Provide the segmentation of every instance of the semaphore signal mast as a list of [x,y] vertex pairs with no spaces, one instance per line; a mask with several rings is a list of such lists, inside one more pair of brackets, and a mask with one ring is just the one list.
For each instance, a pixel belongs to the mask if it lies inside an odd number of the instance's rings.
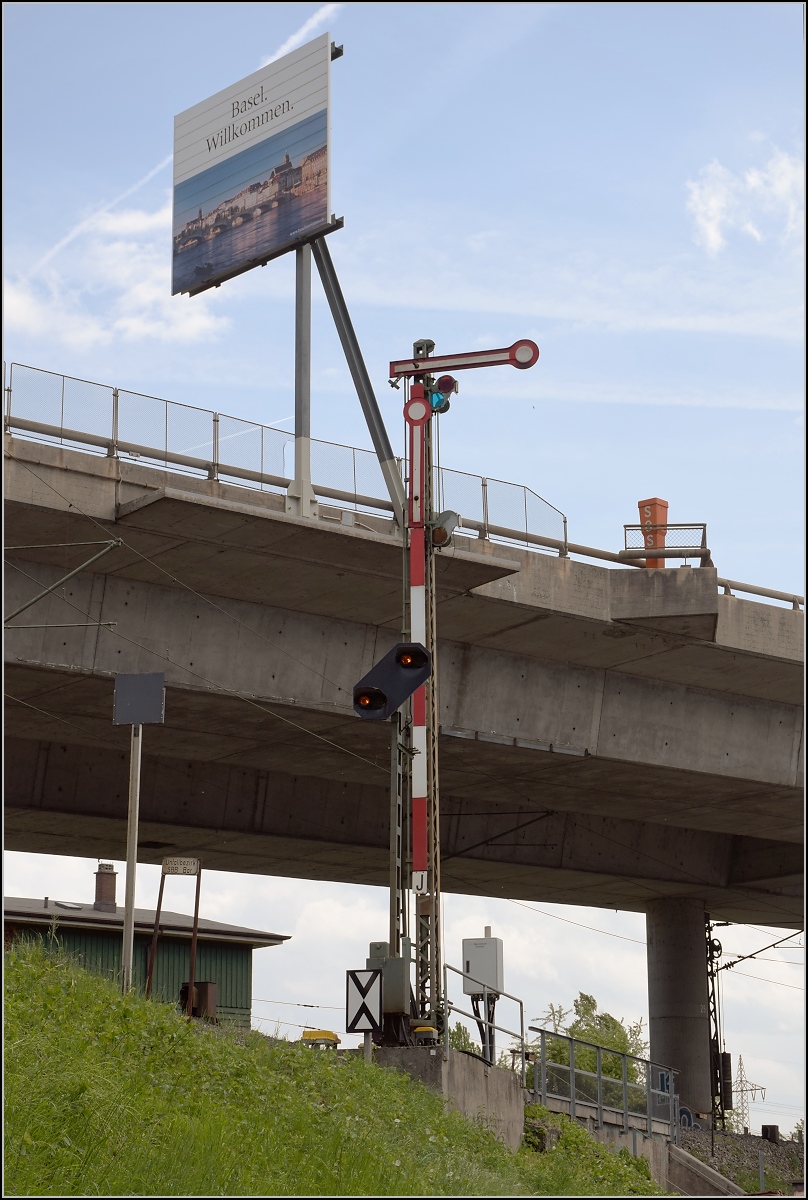
[[[506,348],[433,357],[435,344],[430,338],[414,342],[412,358],[390,363],[390,383],[405,380],[404,416],[408,434],[409,471],[404,538],[405,637],[354,689],[354,709],[363,717],[391,716],[390,930],[389,958],[409,957],[408,919],[410,890],[415,897],[415,1008],[411,1016],[440,1035],[444,1020],[444,998],[442,994],[440,899],[440,824],[438,742],[439,726],[435,570],[435,550],[448,545],[459,518],[456,513],[433,510],[433,417],[446,412],[459,384],[448,372],[503,365],[527,370],[539,360],[539,347],[525,338]],[[385,1012],[385,1036],[398,1043],[411,1040],[407,1020],[389,1020]],[[429,663],[430,670],[417,684],[413,671],[411,688],[404,683],[404,670]],[[411,869],[407,880],[404,832],[408,825]]]

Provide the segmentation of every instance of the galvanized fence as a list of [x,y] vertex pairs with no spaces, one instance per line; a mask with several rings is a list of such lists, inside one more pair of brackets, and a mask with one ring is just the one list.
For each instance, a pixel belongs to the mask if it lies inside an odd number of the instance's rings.
[[[291,431],[184,404],[14,363],[10,365],[5,392],[5,428],[19,436],[89,452],[140,460],[147,465],[279,493],[285,492],[293,477],[294,436]],[[450,508],[462,517],[456,536],[477,537],[565,556],[571,553],[628,566],[644,566],[646,527],[625,526],[626,548],[617,553],[569,542],[566,515],[528,487],[445,468],[436,469],[434,491],[441,508]],[[362,512],[389,517],[393,510],[376,456],[373,451],[312,439],[311,456],[314,493],[320,498]],[[648,556],[658,559],[698,557],[703,565],[712,564],[704,524],[665,525],[666,544]],[[716,580],[727,596],[738,591],[804,608],[804,597],[721,577]],[[407,464],[398,460],[403,475]]]
[[679,524],[649,524],[642,525],[624,525],[625,549],[652,549],[663,546],[671,548],[698,550],[706,549],[707,545],[706,524],[701,523]]
[[623,1129],[638,1128],[638,1118],[649,1135],[655,1131],[654,1122],[667,1125],[671,1140],[677,1141],[679,1119],[675,1072],[672,1068],[629,1054],[611,1050],[557,1032],[529,1026],[529,1031],[539,1036],[529,1043],[528,1085],[537,1104],[554,1101],[573,1118],[592,1115],[601,1126],[608,1117],[608,1123],[622,1125]]
[[[5,425],[20,435],[47,443],[141,461],[146,465],[169,467],[185,473],[276,492],[286,491],[293,476],[294,436],[291,431],[132,391],[13,363],[10,367],[6,395]],[[525,486],[444,468],[436,468],[435,491],[443,507],[457,511],[462,518],[460,534],[513,542],[540,536],[566,545],[566,517],[559,510]],[[375,452],[315,439],[311,440],[311,472],[316,494],[362,511],[388,516],[392,507]],[[399,459],[403,475],[407,465]]]

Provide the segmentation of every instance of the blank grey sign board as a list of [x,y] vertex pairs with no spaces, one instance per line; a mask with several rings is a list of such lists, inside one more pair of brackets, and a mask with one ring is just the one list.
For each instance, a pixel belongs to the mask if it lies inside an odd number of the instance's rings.
[[164,723],[165,709],[165,677],[163,673],[149,673],[145,674],[117,674],[115,679],[113,724],[120,725],[126,724],[135,725],[150,723]]

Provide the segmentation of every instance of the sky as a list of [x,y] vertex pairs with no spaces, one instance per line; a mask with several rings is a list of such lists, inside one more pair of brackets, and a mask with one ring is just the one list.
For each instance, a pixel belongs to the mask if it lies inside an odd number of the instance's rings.
[[[443,465],[527,485],[567,514],[570,540],[615,551],[647,495],[669,500],[669,520],[706,522],[714,561],[723,577],[804,594],[803,525],[804,30],[800,4],[227,4],[226,20],[212,4],[5,4],[5,358],[290,429],[293,400],[294,263],[288,256],[194,298],[170,295],[172,117],[326,30],[346,51],[332,66],[332,208],[346,221],[329,246],[394,446],[403,441],[399,394],[386,387],[388,361],[407,355],[415,338],[432,337],[438,353],[502,346],[528,336],[542,348],[535,369],[470,372],[440,429]],[[293,934],[290,944],[255,954],[255,1009],[268,1019],[312,1023],[301,1002],[335,1005],[316,1017],[339,1023],[346,967],[363,966],[367,941],[384,936],[386,897],[379,889],[206,873],[202,915]],[[535,1015],[586,990],[618,1017],[647,1018],[643,917],[630,914],[446,896],[446,947],[491,925],[505,940],[507,983]],[[777,950],[725,977],[727,1045],[768,1093],[751,1118],[789,1128],[802,1112],[802,953]],[[312,436],[368,448],[371,444],[319,283],[314,279]],[[93,862],[8,854],[6,894],[91,899]],[[731,951],[750,952],[779,935],[737,927],[721,939]],[[158,868],[140,867],[138,903],[154,904]]]

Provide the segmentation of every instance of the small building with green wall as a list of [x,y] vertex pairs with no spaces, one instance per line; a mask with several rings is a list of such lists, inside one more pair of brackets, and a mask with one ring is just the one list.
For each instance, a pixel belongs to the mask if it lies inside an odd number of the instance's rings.
[[[96,876],[96,903],[84,904],[72,901],[8,897],[4,899],[4,931],[6,945],[20,936],[53,936],[65,951],[78,958],[87,969],[120,980],[124,908],[117,906],[109,893],[109,867],[104,877]],[[249,1028],[251,1021],[252,985],[252,956],[255,949],[279,946],[289,937],[199,918],[195,982],[216,984],[216,1019]],[[161,912],[151,997],[159,1001],[179,1004],[181,987],[188,982],[193,918],[189,915],[162,910]],[[154,926],[155,910],[135,909],[133,984],[142,993],[145,989],[148,959]]]

